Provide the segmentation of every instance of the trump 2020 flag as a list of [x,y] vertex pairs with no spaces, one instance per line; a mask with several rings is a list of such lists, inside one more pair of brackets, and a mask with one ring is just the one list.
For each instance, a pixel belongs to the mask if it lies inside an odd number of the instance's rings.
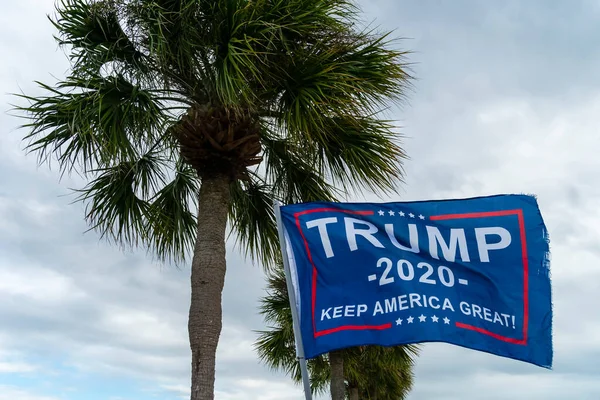
[[301,337],[306,357],[311,358],[332,350],[361,345],[380,345],[387,346],[425,342],[444,342],[552,368],[552,314],[548,235],[535,197],[523,195],[499,195],[487,197],[453,200],[385,203],[336,203],[320,202],[282,206],[281,213],[300,321]]

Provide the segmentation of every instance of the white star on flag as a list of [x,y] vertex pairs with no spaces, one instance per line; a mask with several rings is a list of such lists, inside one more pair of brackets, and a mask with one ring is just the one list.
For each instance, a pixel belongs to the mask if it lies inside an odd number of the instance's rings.
[[390,216],[394,216],[395,214],[395,212],[391,210],[388,212]]
[[407,319],[407,320],[409,324],[413,323],[414,318],[411,316],[408,318]]
[[385,212],[383,210],[379,210],[378,213],[380,216],[384,216]]
[[446,316],[443,320],[445,324],[450,324],[450,321]]
[[402,211],[401,210],[398,214],[400,215],[398,216],[404,217],[405,215],[406,214]]
[[412,218],[416,217],[415,216],[413,213],[409,213],[409,217]]
[[438,317],[434,315],[434,316],[431,317],[432,321],[437,323],[439,319]]
[[422,215],[419,215],[419,219],[423,220],[426,218]]
[[400,318],[399,317],[396,321],[396,325],[401,325],[403,320]]
[[420,322],[425,322],[426,320],[426,318],[422,313],[421,316],[418,317]]

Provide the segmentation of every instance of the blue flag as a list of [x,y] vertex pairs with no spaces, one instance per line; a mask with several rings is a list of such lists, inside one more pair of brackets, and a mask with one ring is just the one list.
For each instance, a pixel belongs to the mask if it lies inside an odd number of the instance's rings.
[[282,206],[281,213],[300,321],[301,337],[306,357],[311,358],[336,349],[364,345],[388,346],[427,342],[444,342],[552,368],[552,314],[548,235],[535,197],[521,195],[499,195],[487,197],[454,200],[386,203],[337,203],[319,202]]

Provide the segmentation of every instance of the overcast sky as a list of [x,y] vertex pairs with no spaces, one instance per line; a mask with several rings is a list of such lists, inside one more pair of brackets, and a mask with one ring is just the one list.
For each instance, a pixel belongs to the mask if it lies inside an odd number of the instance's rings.
[[[600,1],[553,1],[363,0],[365,17],[405,38],[403,47],[414,52],[410,57],[417,81],[405,107],[394,112],[408,138],[405,143],[411,159],[406,165],[407,181],[401,197],[386,200],[438,199],[505,193],[536,193],[551,236],[554,315],[555,369],[549,371],[523,363],[443,344],[426,344],[416,366],[416,383],[410,399],[472,400],[481,399],[547,400],[600,398],[600,210]],[[86,229],[81,205],[71,205],[68,187],[78,183],[74,180],[58,181],[58,172],[36,167],[35,157],[23,155],[17,119],[1,113],[0,122],[0,400],[97,400],[185,399],[188,394],[190,361],[187,334],[189,270],[151,263],[142,252],[125,254],[99,241],[95,233],[82,234]],[[217,399],[280,400],[301,398],[301,391],[284,376],[272,372],[258,363],[251,345],[263,323],[255,311],[264,286],[261,269],[243,259],[231,245],[228,252],[229,267],[224,295],[224,328],[218,353]],[[4,111],[9,109],[7,93],[22,89],[31,94],[34,80],[50,81],[65,74],[68,65],[63,54],[57,50],[46,15],[52,8],[52,0],[3,1],[0,17],[0,89]]]

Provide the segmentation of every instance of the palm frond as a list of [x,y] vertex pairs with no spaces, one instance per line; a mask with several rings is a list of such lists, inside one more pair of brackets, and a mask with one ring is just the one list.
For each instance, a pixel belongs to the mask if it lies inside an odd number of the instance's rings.
[[140,197],[139,191],[146,187],[159,185],[160,173],[155,173],[159,167],[157,161],[152,155],[146,155],[137,160],[120,162],[114,166],[102,168],[96,171],[99,175],[94,179],[83,189],[77,191],[81,194],[76,200],[86,202],[86,218],[92,229],[97,230],[101,236],[122,245],[137,246],[145,241],[146,223],[150,205],[147,200]]
[[382,37],[372,36],[366,33],[348,34],[347,32],[341,37],[334,36],[320,41],[316,44],[299,50],[290,65],[286,65],[286,75],[279,78],[278,100],[275,110],[279,116],[278,123],[289,135],[307,140],[316,139],[326,130],[328,121],[332,118],[350,114],[359,116],[372,115],[377,112],[384,101],[402,99],[411,79],[404,61],[404,52],[391,49]]
[[146,233],[149,245],[162,261],[184,262],[194,245],[197,229],[197,219],[196,215],[198,195],[200,183],[195,171],[179,159],[176,164],[172,180],[164,185],[150,200]]
[[72,74],[80,77],[91,76],[96,76],[103,66],[109,63],[119,63],[112,66],[122,74],[133,74],[138,77],[151,73],[150,60],[136,45],[121,24],[122,16],[116,2],[109,0],[97,1],[61,0],[57,2],[55,16],[49,19],[59,33],[55,37],[59,45],[70,49],[70,58],[72,62]]
[[339,0],[261,0],[252,2],[238,1],[218,2],[220,13],[227,22],[219,26],[217,30],[221,45],[215,55],[215,67],[217,74],[216,88],[221,100],[229,106],[262,107],[258,102],[274,96],[274,88],[280,85],[282,77],[289,77],[287,67],[299,60],[298,49],[308,44],[314,45],[327,37],[340,34],[350,29],[357,9],[352,2]]
[[233,230],[237,236],[238,243],[254,260],[258,260],[266,267],[270,267],[280,254],[277,229],[273,207],[273,188],[261,180],[258,176],[251,174],[249,180],[233,182],[231,186],[231,196],[230,219]]
[[213,24],[217,18],[211,13],[215,7],[214,2],[195,0],[164,0],[160,1],[142,0],[128,1],[121,7],[128,23],[138,36],[136,40],[144,51],[152,56],[153,63],[166,86],[170,89],[174,88],[183,91],[187,97],[201,103],[210,100],[211,91],[214,85],[212,67],[206,59],[206,52],[215,44],[214,39],[210,39],[213,29]]
[[99,175],[80,191],[77,200],[86,204],[86,218],[92,229],[98,231],[102,237],[123,247],[135,247],[142,245],[153,250],[160,260],[183,261],[193,246],[197,226],[195,213],[199,181],[194,171],[181,161],[176,162],[174,171],[168,170],[173,164],[167,159],[162,158],[160,149],[155,148],[137,159],[94,171]]
[[358,382],[364,398],[376,397],[383,400],[401,400],[406,398],[412,389],[414,375],[413,371],[414,359],[419,353],[419,345],[404,345],[391,347],[371,346],[358,347],[345,350],[347,354],[345,361],[346,372],[353,381]]
[[15,107],[19,111],[25,113],[31,122],[22,126],[30,131],[24,138],[30,142],[27,147],[28,151],[37,153],[41,162],[48,161],[51,155],[55,155],[62,173],[78,169],[85,173],[99,166],[106,166],[136,157],[148,142],[152,142],[163,125],[165,120],[162,103],[156,97],[154,93],[132,84],[122,76],[115,76],[106,78],[99,77],[87,79],[71,77],[53,87],[42,83],[38,84],[48,95],[35,97],[20,95],[29,105]]
[[275,193],[277,198],[288,204],[300,202],[321,201],[335,201],[341,193],[328,181],[323,171],[315,168],[308,148],[301,149],[292,142],[263,135],[262,140],[265,158],[266,181],[276,189]]
[[397,185],[403,181],[404,173],[402,161],[407,157],[398,142],[399,136],[390,122],[370,117],[341,116],[324,120],[323,134],[316,139],[314,144],[318,168],[328,171],[334,183],[343,187],[345,191],[350,190],[361,191],[364,187],[375,193],[388,193],[393,192],[397,189]]

